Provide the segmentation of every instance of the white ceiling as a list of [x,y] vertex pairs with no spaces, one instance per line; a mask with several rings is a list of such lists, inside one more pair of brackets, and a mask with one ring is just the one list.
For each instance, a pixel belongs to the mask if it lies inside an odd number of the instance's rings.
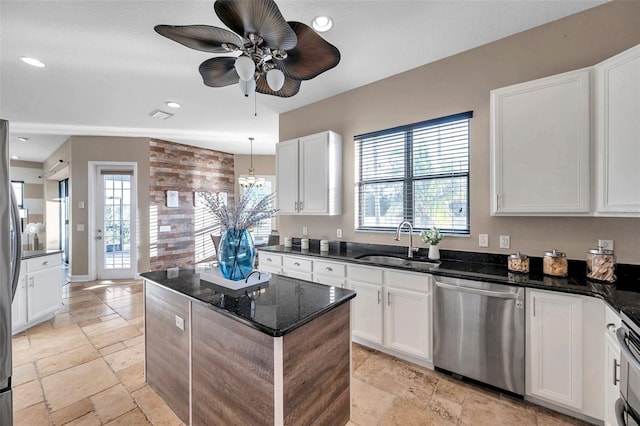
[[[257,118],[254,114],[254,98],[244,98],[236,85],[224,88],[210,88],[203,85],[198,69],[200,63],[215,55],[186,48],[155,33],[153,27],[157,24],[205,24],[224,27],[213,11],[213,1],[155,1],[78,0],[64,1],[0,0],[0,117],[10,121],[10,152],[26,161],[44,161],[69,135],[102,135],[156,137],[233,153],[249,153],[248,137],[255,137],[254,154],[273,154],[278,137],[278,114],[437,60],[601,4],[604,0],[503,1],[481,0],[410,1],[406,0],[384,1],[345,0],[335,1],[277,0],[284,19],[308,23],[318,14],[328,14],[335,20],[334,28],[322,36],[340,50],[342,59],[337,67],[302,85],[299,94],[287,99],[261,95],[257,97]],[[33,68],[18,60],[19,55],[35,57],[46,63],[46,69]],[[155,108],[176,114],[168,120],[158,120],[148,115]],[[176,110],[164,106],[167,100],[179,101],[184,106]],[[18,141],[17,136],[30,137],[28,142]]]

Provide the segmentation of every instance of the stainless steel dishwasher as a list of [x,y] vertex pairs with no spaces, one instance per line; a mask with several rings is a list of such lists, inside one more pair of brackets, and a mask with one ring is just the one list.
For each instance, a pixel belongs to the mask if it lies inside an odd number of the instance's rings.
[[434,305],[434,351],[433,358],[434,366],[438,369],[476,380],[518,395],[524,395],[525,367],[524,356],[525,342],[525,288],[463,279],[435,276]]

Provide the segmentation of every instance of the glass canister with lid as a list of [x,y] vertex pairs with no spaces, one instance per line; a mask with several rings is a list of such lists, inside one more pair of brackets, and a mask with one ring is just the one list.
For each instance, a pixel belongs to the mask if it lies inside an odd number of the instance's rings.
[[566,277],[568,274],[568,261],[564,252],[560,252],[555,249],[551,251],[544,252],[543,263],[543,274],[556,277]]
[[587,268],[587,278],[594,280],[605,282],[613,282],[616,280],[615,271],[615,258],[614,251],[605,249],[601,246],[596,249],[591,249],[588,251],[586,264]]
[[518,252],[509,255],[508,262],[508,270],[513,272],[524,273],[529,273],[529,259],[527,255],[521,254],[518,250]]

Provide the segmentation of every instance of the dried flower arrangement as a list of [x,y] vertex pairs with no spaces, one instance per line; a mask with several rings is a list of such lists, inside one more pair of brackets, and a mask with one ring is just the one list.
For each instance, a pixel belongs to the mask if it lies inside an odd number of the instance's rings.
[[247,229],[257,225],[262,221],[271,217],[279,210],[272,207],[274,203],[275,196],[275,192],[267,195],[254,202],[253,192],[253,188],[248,188],[245,192],[234,208],[227,205],[221,198],[218,193],[213,193],[205,192],[201,193],[203,203],[218,220],[223,231],[229,229]]

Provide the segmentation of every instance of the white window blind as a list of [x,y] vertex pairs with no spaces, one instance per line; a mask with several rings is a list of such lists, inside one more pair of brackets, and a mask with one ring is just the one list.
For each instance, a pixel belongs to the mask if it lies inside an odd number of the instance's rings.
[[356,184],[356,227],[360,230],[394,230],[401,221],[406,220],[412,223],[415,229],[425,229],[435,226],[446,233],[469,234],[469,124],[473,112],[463,113],[355,137],[358,178]]

